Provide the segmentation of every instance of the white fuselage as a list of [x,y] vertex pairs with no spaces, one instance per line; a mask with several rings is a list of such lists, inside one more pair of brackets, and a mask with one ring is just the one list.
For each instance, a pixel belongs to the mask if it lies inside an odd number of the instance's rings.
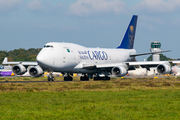
[[79,70],[81,69],[74,69],[78,64],[82,63],[95,64],[112,63],[116,63],[125,62],[131,59],[129,56],[132,54],[136,54],[136,53],[135,49],[116,49],[96,48],[86,48],[86,47],[71,43],[67,43],[51,42],[52,43],[47,43],[43,49],[40,52],[37,57],[37,61],[38,63],[41,67],[50,69],[54,71],[61,72],[88,72],[83,70],[85,69]]

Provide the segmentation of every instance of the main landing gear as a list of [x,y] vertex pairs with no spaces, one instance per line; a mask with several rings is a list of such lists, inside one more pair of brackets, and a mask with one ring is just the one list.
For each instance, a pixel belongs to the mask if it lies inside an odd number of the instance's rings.
[[100,80],[110,80],[110,77],[108,77],[109,74],[107,70],[103,70],[105,71],[101,74],[105,75],[102,77],[100,77],[98,73],[95,74],[94,79],[95,81]]
[[71,74],[66,73],[68,74],[64,77],[64,81],[72,81],[73,79],[73,77],[71,75]]
[[89,77],[85,74],[79,78],[81,79],[79,80],[84,81],[89,81]]
[[[83,74],[80,78],[81,81],[89,81],[89,79],[92,79],[93,78],[94,82],[95,81],[100,80],[110,80],[110,77],[107,76],[101,77],[100,76],[96,74],[94,77],[94,79],[93,76],[93,74]],[[73,79],[72,74],[68,73],[66,73],[64,77],[64,81],[72,81]],[[48,76],[48,81],[54,81],[55,79],[51,71]]]

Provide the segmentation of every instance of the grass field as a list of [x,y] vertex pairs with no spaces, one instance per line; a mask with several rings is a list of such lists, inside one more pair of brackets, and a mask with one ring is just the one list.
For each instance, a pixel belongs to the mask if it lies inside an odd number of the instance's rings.
[[[106,120],[123,119],[168,119],[180,119],[180,79],[170,78],[160,78],[156,79],[150,78],[142,78],[120,79],[122,78],[115,79],[115,78],[109,81],[94,81],[84,82],[78,81],[78,79],[73,82],[62,82],[54,83],[50,82],[40,83],[6,83],[0,84],[0,119],[65,119],[63,120],[72,119],[83,119],[97,120],[101,119]],[[24,80],[39,80],[45,78],[18,78]],[[61,80],[62,78],[57,79]]]

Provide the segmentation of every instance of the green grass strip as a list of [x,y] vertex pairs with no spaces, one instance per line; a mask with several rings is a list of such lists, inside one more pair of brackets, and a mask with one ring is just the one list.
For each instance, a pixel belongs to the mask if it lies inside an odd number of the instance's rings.
[[117,120],[121,119],[126,120],[133,119],[131,120],[147,119],[145,120],[158,119],[180,119],[180,89],[170,89],[172,90],[166,89],[154,90],[145,90],[139,91],[134,90],[118,91],[76,91],[54,92],[16,92],[0,93],[0,119],[4,120],[6,119],[11,120],[19,120],[26,119],[24,120],[41,119],[57,119],[66,120],[70,119],[77,120]]

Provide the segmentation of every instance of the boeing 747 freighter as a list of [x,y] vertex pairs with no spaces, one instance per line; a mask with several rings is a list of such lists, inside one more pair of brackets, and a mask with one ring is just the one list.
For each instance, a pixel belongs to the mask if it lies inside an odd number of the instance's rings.
[[[154,54],[151,53],[136,54],[136,50],[133,48],[135,36],[137,20],[138,16],[134,14],[129,25],[125,34],[120,44],[115,49],[99,48],[90,48],[79,45],[72,43],[54,42],[50,42],[44,45],[43,49],[39,53],[37,56],[37,62],[15,62],[16,65],[12,68],[13,73],[20,75],[26,73],[28,65],[35,66],[30,68],[29,73],[32,76],[36,77],[40,76],[44,73],[44,69],[50,71],[50,76],[49,74],[48,80],[54,80],[54,77],[52,76],[53,72],[61,72],[64,76],[64,80],[72,80],[72,73],[81,73],[82,75],[80,79],[83,80],[89,80],[89,78],[94,78],[94,80],[104,79],[105,81],[110,79],[109,75],[113,75],[117,77],[125,76],[129,70],[133,70],[136,69],[132,66],[139,65],[144,68],[148,69],[151,67],[157,67],[157,71],[161,74],[166,74],[171,72],[172,63],[176,63],[175,61],[169,62],[170,61],[144,62],[135,62],[137,61],[132,62],[136,56],[150,54]],[[3,63],[4,65],[9,63],[6,59]],[[104,74],[104,77],[100,77],[100,74]]]

